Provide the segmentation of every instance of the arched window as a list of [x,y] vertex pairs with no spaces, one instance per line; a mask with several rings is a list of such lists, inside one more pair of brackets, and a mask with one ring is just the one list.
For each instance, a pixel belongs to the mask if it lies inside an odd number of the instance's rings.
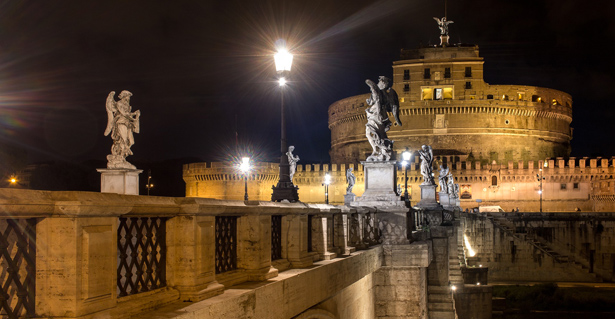
[[497,186],[498,184],[497,176],[493,175],[495,176],[492,176],[491,181],[491,185],[493,186]]

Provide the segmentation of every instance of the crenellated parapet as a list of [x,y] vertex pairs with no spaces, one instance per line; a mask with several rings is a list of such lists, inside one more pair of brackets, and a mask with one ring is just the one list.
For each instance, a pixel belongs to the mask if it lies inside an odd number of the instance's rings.
[[[539,199],[538,193],[540,186],[537,175],[543,176],[543,203],[545,211],[574,211],[578,209],[585,211],[596,209],[603,211],[615,209],[615,203],[595,207],[595,201],[606,201],[615,191],[615,158],[566,158],[560,157],[543,160],[515,160],[486,163],[466,157],[436,155],[434,171],[442,164],[448,166],[456,184],[460,185],[459,197],[463,209],[478,206],[477,200],[481,200],[482,205],[497,205],[508,211],[518,208],[523,211],[538,211]],[[329,193],[329,203],[343,204],[346,185],[346,169],[352,167],[357,181],[352,192],[361,197],[365,189],[364,171],[361,164],[348,163],[312,164],[299,165],[293,181],[299,188],[300,201],[311,203],[322,203],[325,199],[323,182],[326,174],[330,174],[331,178]],[[242,200],[244,192],[243,175],[229,166],[219,163],[196,163],[184,166],[184,179],[186,183],[186,196],[191,197],[200,197]],[[271,195],[271,187],[278,179],[277,163],[263,163],[258,165],[248,180],[248,191],[250,199],[269,200]],[[420,201],[420,185],[423,181],[416,153],[408,167],[408,192],[412,203]],[[396,183],[403,193],[405,171],[398,165],[396,175]]]

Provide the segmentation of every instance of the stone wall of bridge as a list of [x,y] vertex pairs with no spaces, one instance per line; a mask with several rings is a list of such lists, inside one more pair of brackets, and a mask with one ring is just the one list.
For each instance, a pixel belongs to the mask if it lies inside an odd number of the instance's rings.
[[468,264],[478,267],[489,267],[489,281],[556,281],[567,282],[572,281],[593,282],[605,280],[613,281],[615,272],[615,249],[612,243],[615,239],[615,215],[608,213],[535,213],[515,214],[507,213],[486,215],[464,214],[464,224],[465,247],[468,258]]

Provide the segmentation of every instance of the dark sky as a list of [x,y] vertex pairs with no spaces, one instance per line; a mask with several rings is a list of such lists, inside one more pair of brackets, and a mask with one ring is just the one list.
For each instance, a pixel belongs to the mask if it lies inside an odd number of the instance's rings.
[[[338,99],[369,92],[363,80],[392,74],[392,61],[398,58],[400,49],[439,43],[437,26],[431,17],[444,15],[444,0],[327,1],[67,1],[0,1],[0,142],[19,145],[27,149],[29,161],[58,160],[76,162],[92,159],[104,160],[112,144],[110,137],[102,136],[106,123],[105,100],[109,91],[131,90],[133,110],[141,110],[141,133],[135,136],[134,155],[127,159],[155,161],[183,157],[220,161],[235,154],[236,131],[240,147],[252,150],[262,160],[272,160],[279,150],[280,96],[272,57],[276,39],[286,39],[295,56],[290,87],[286,96],[289,144],[294,144],[303,162],[329,162],[330,133],[327,127],[327,108]],[[573,156],[615,155],[612,128],[615,118],[612,100],[615,93],[615,24],[611,17],[615,10],[614,1],[532,0],[450,0],[447,7],[452,42],[478,44],[485,59],[485,79],[488,83],[534,85],[562,90],[573,95],[574,127]]]

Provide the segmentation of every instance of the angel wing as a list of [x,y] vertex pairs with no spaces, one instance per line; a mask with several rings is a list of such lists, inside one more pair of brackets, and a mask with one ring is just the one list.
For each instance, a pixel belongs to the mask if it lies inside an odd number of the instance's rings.
[[106,102],[106,109],[108,117],[108,120],[105,132],[104,131],[104,136],[106,136],[110,134],[113,128],[114,124],[114,113],[118,111],[116,103],[114,99],[115,93],[115,91],[111,91],[108,96]]

